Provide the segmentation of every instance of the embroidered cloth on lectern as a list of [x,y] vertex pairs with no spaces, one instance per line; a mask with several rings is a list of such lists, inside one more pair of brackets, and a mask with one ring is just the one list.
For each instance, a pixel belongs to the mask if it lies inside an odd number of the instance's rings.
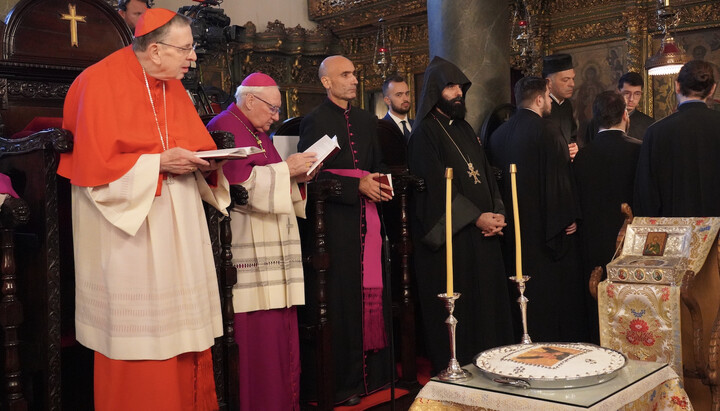
[[[621,255],[607,265],[608,279],[598,285],[598,304],[601,345],[622,352],[631,359],[669,363],[682,380],[683,375],[681,289],[686,271],[691,269],[695,276],[701,271],[720,229],[720,218],[665,218],[644,217],[635,219],[628,229]],[[642,255],[646,239],[650,232],[668,233],[664,255],[656,256]],[[694,283],[705,280],[699,277]]]

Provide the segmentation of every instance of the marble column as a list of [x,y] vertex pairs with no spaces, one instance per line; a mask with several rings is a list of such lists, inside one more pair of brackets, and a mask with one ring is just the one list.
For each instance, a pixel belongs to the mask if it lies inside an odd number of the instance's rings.
[[466,119],[478,133],[486,116],[498,105],[510,102],[509,27],[509,10],[507,1],[489,0],[427,0],[428,30],[430,59],[439,56],[457,65],[473,83],[466,97],[467,113]]

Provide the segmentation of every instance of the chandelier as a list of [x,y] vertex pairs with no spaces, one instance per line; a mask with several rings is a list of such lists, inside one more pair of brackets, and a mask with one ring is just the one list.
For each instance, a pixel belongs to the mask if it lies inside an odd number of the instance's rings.
[[380,75],[385,81],[387,75],[396,69],[392,60],[392,51],[389,37],[388,37],[385,19],[381,18],[378,21],[378,27],[372,64],[376,74]]
[[670,32],[678,26],[680,19],[679,13],[671,6],[669,0],[658,0],[658,9],[657,13],[658,27],[662,31],[663,35],[659,51],[647,60],[645,66],[649,75],[653,76],[677,74],[683,65],[689,61],[688,56],[680,45],[676,43],[674,38]]
[[513,14],[512,23],[510,34],[511,62],[512,67],[521,71],[525,74],[528,74],[532,66],[531,37],[527,8],[523,0],[517,0],[513,6]]

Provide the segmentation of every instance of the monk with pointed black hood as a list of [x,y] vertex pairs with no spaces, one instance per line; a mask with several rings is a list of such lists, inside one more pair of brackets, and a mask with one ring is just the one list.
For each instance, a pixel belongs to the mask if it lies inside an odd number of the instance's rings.
[[449,342],[445,322],[448,313],[436,294],[445,292],[446,264],[445,239],[445,167],[454,169],[452,209],[453,237],[453,260],[455,291],[463,294],[453,313],[459,322],[457,329],[457,359],[462,364],[468,364],[474,356],[485,349],[511,343],[512,331],[509,296],[499,238],[505,225],[505,209],[496,183],[480,142],[469,123],[465,119],[465,96],[471,83],[456,65],[436,56],[427,68],[416,122],[408,145],[408,160],[410,171],[425,180],[427,189],[416,196],[413,208],[413,232],[416,249],[414,254],[419,298],[422,314],[426,347],[435,373],[447,367],[450,356]]

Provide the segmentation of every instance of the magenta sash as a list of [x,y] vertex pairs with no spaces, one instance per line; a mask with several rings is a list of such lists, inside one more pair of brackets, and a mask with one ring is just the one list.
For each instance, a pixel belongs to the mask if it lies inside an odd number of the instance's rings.
[[[361,196],[361,206],[364,211],[365,218],[360,227],[362,259],[361,264],[362,273],[363,299],[363,347],[365,351],[382,349],[387,345],[382,306],[382,266],[381,262],[382,256],[382,242],[380,224],[376,204]],[[368,171],[357,169],[327,169],[323,170],[340,176],[361,178],[369,174]],[[362,234],[363,224],[366,228],[364,237]]]

